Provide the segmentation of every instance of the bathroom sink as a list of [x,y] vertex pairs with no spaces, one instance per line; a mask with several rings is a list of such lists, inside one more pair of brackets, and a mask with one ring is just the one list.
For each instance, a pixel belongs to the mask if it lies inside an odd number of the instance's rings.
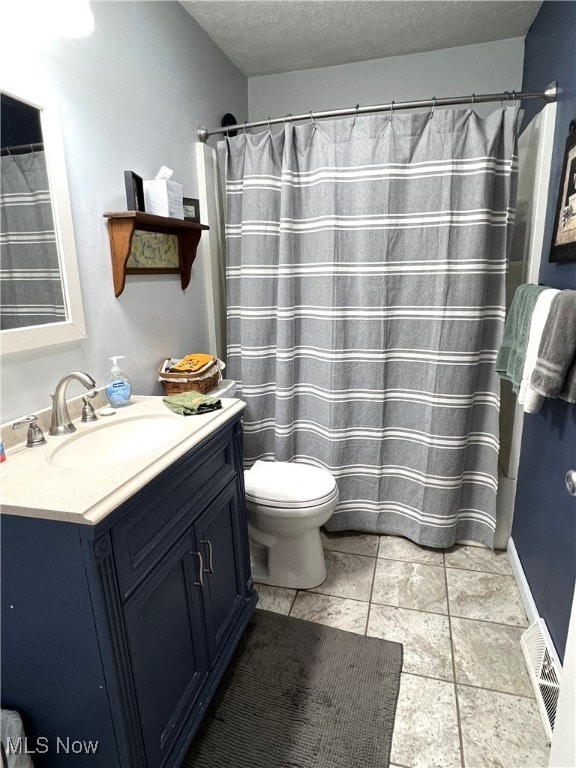
[[55,466],[70,468],[88,468],[92,466],[103,466],[134,458],[160,447],[171,441],[186,429],[186,419],[159,414],[128,418],[96,426],[87,431],[72,436],[50,454],[48,461]]

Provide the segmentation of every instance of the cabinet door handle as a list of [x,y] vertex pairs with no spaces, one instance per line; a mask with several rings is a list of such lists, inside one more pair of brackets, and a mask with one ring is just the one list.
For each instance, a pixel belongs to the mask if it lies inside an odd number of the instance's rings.
[[215,573],[214,572],[213,567],[213,554],[212,545],[209,540],[201,540],[201,543],[208,546],[208,568],[204,571],[211,574]]
[[199,581],[193,583],[195,586],[199,586],[204,587],[203,575],[203,561],[201,553],[198,551],[194,552],[189,553],[195,555],[197,555],[199,563],[198,566]]

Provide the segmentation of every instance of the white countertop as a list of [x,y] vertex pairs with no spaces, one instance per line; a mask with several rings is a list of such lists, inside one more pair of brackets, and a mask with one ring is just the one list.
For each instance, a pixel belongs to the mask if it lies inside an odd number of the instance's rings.
[[[95,525],[182,456],[243,410],[245,404],[238,399],[222,398],[222,409],[205,414],[183,417],[173,413],[162,403],[162,397],[134,396],[132,404],[117,411],[114,416],[102,417],[96,422],[88,423],[74,422],[78,430],[69,436],[46,436],[47,444],[37,448],[25,448],[22,444],[6,452],[7,460],[0,465],[0,479],[1,483],[0,502],[3,514],[9,514]],[[56,449],[83,432],[102,427],[110,421],[152,415],[167,416],[184,422],[184,429],[168,443],[133,458],[106,465],[84,467],[77,469],[56,466],[49,461]]]

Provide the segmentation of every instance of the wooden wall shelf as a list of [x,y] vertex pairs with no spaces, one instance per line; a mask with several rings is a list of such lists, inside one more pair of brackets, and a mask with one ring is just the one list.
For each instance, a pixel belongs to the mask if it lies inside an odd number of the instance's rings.
[[[210,228],[206,225],[184,220],[154,215],[136,211],[108,212],[103,215],[108,220],[114,287],[116,298],[124,290],[126,274],[162,274],[180,272],[182,289],[186,288],[190,282],[191,268],[196,256],[197,248],[202,231]],[[126,265],[130,254],[133,235],[136,230],[174,235],[178,236],[179,269],[157,268],[127,268]]]

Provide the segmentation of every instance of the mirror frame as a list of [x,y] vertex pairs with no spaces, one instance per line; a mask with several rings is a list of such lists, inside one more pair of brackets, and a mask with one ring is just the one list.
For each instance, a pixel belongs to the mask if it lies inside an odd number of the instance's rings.
[[66,321],[0,331],[0,354],[2,355],[79,340],[86,338],[86,332],[71,210],[63,142],[58,109],[54,100],[39,92],[37,87],[26,82],[11,82],[4,75],[0,80],[0,91],[39,110],[42,130],[57,247],[62,278],[64,300],[66,311]]

